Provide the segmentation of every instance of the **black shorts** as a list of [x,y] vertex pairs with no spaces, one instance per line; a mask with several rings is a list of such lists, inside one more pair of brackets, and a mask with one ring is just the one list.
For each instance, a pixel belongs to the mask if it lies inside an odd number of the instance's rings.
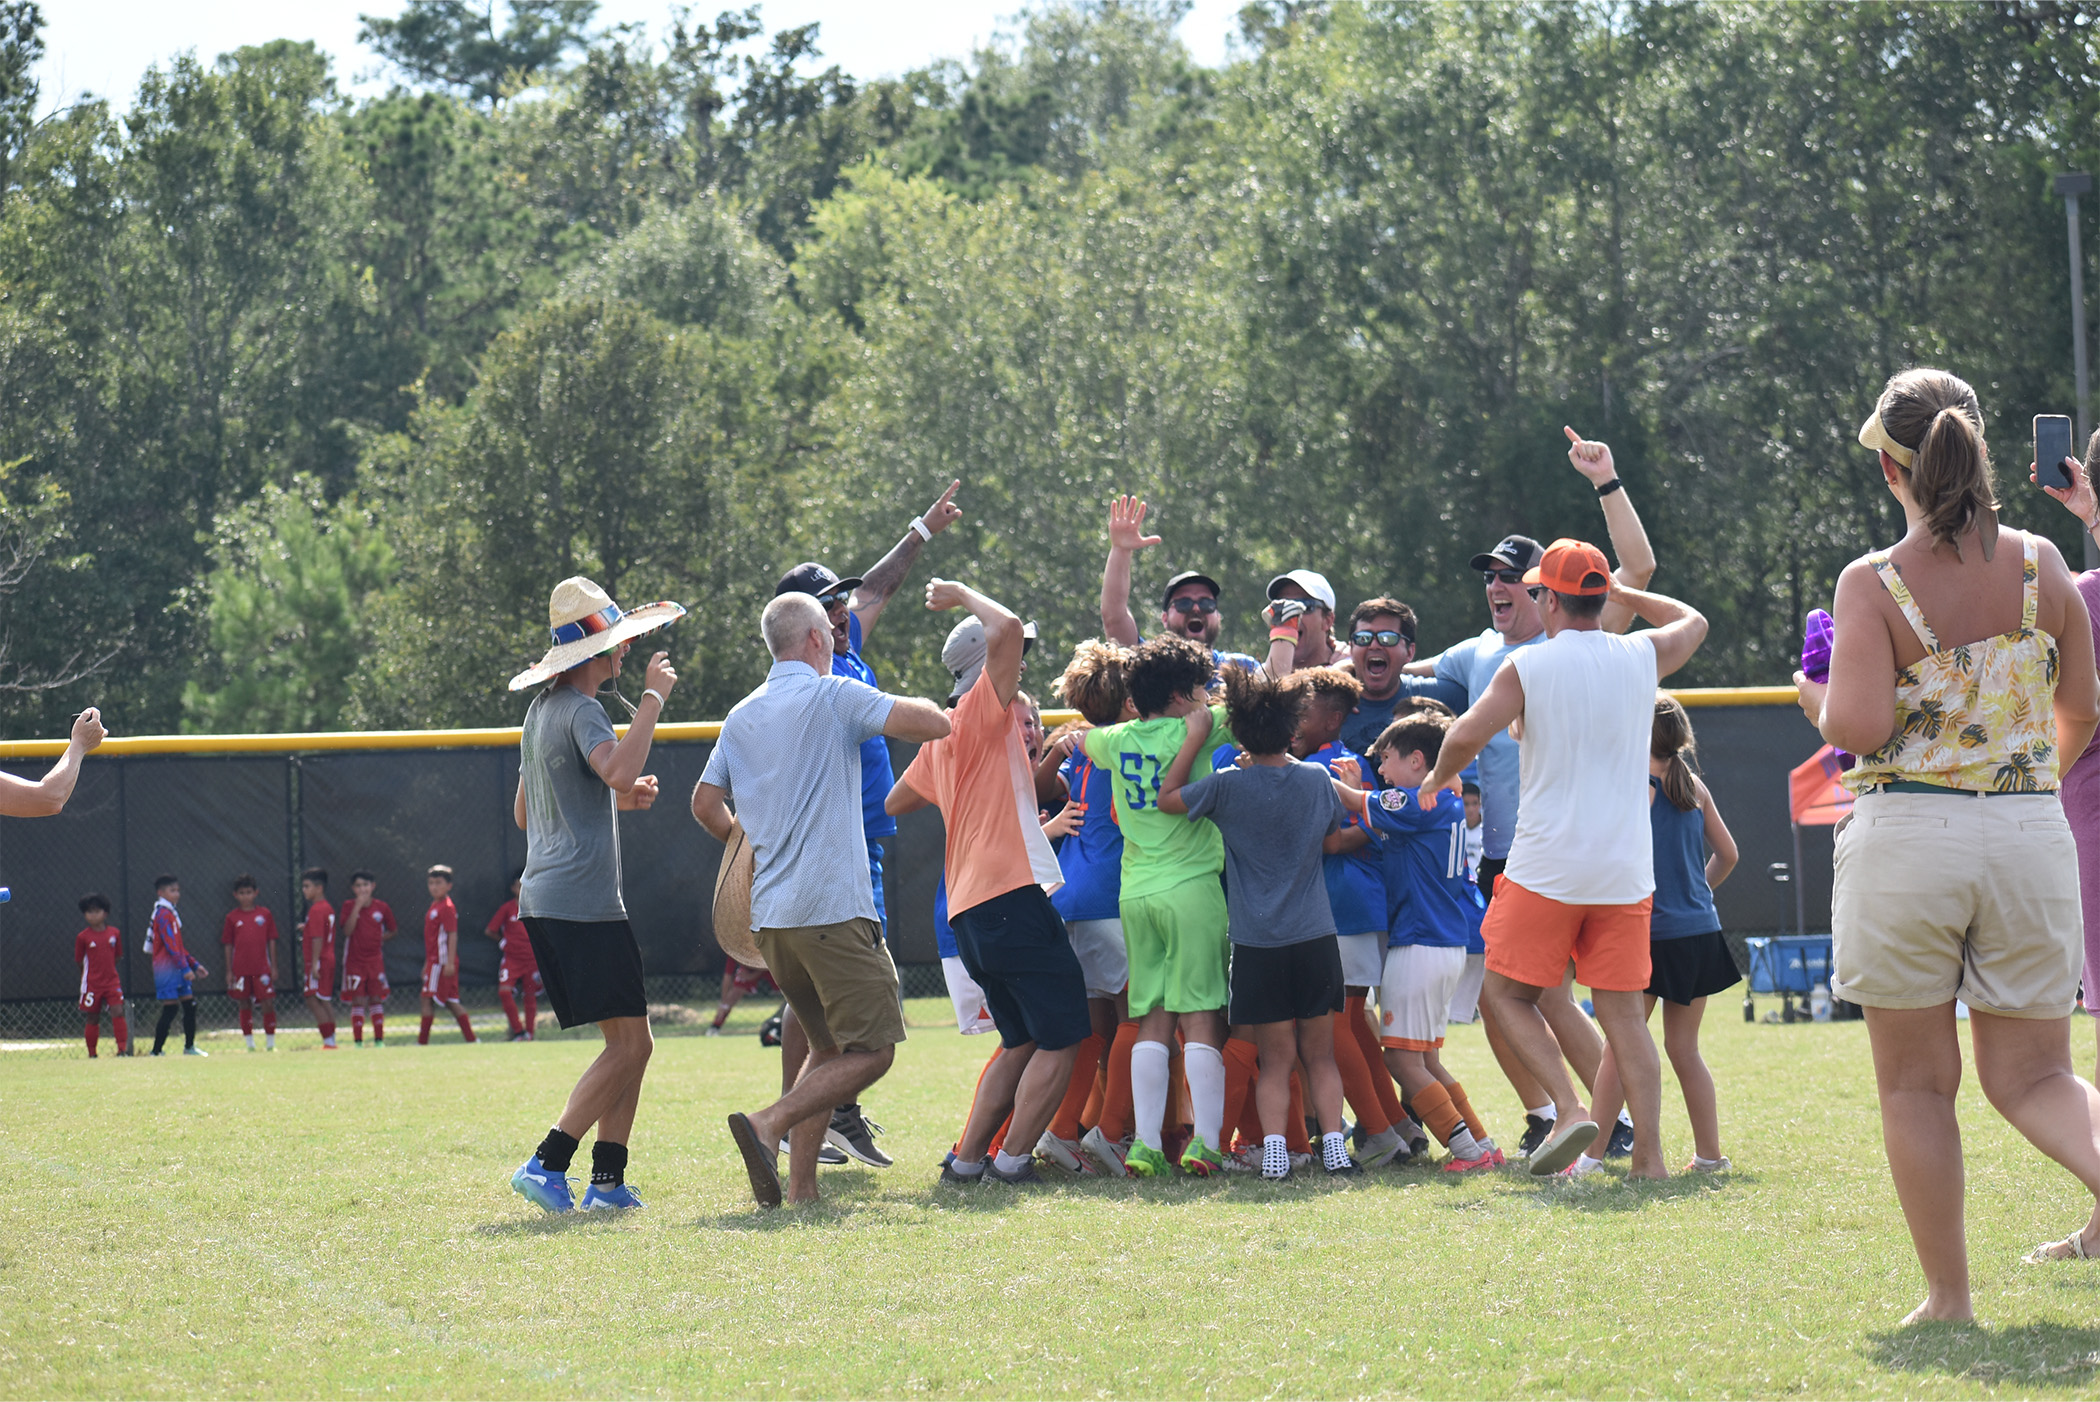
[[580,922],[540,917],[522,917],[536,958],[543,985],[561,1029],[622,1017],[647,1017],[641,954],[628,921]]
[[1078,1044],[1092,1032],[1084,975],[1062,918],[1040,886],[1032,884],[1003,893],[951,916],[951,926],[964,967],[981,988],[1004,1046],[1012,1047],[1032,1043],[1049,1052]]
[[1651,940],[1651,979],[1646,993],[1662,1000],[1682,1005],[1726,991],[1743,978],[1724,935],[1718,931],[1702,935]]
[[1327,935],[1282,946],[1231,945],[1229,1022],[1236,1025],[1314,1020],[1345,1009],[1343,973],[1337,937]]
[[1507,865],[1507,859],[1490,859],[1483,857],[1478,868],[1476,883],[1484,899],[1491,902],[1493,898],[1495,883]]

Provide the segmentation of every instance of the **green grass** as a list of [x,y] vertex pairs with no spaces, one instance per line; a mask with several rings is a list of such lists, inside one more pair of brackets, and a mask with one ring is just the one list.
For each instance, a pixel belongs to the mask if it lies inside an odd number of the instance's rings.
[[[354,1051],[246,1055],[221,1038],[211,1060],[10,1059],[0,1071],[0,1156],[18,1187],[0,1216],[0,1392],[10,1396],[603,1395],[1265,1396],[1274,1395],[2085,1395],[2100,1385],[2100,1266],[2022,1267],[2020,1253],[2080,1221],[2084,1195],[1965,1092],[1971,1249],[1981,1330],[1896,1324],[1923,1292],[1883,1164],[1862,1025],[1752,1026],[1722,1014],[1708,1028],[1733,1176],[1634,1188],[1617,1177],[1567,1184],[1407,1169],[1339,1188],[1320,1181],[1069,1182],[1037,1195],[937,1189],[936,1163],[959,1125],[987,1040],[958,1038],[925,1001],[894,1071],[866,1097],[898,1166],[826,1170],[826,1204],[762,1215],[753,1205],[722,1115],[767,1099],[779,1062],[748,1034],[766,1008],[739,1009],[739,1037],[660,1041],[644,1099],[631,1172],[650,1206],[632,1217],[545,1219],[506,1188],[592,1050],[575,1041]],[[1492,1070],[1478,1028],[1458,1028],[1447,1058],[1505,1132],[1518,1109]],[[1671,1162],[1690,1155],[1681,1106],[1666,1099]]]

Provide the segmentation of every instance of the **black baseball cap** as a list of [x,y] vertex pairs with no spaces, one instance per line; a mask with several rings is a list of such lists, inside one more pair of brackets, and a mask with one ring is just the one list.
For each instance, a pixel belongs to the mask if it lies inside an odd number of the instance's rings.
[[1167,581],[1162,596],[1162,607],[1171,600],[1177,590],[1186,584],[1197,583],[1207,586],[1214,598],[1221,596],[1222,592],[1217,582],[1209,576],[1198,571],[1189,570],[1175,575]]
[[775,597],[798,591],[815,597],[834,592],[840,588],[853,589],[864,583],[861,577],[842,579],[824,565],[814,562],[806,562],[791,570],[778,581],[775,591]]
[[1475,571],[1486,571],[1500,568],[1528,571],[1538,566],[1543,559],[1544,549],[1537,541],[1525,535],[1513,534],[1506,537],[1489,551],[1473,557],[1469,566]]

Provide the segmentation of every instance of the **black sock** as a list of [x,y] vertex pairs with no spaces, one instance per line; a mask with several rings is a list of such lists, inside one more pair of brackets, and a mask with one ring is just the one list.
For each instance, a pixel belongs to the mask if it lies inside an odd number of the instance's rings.
[[157,1022],[152,1050],[156,1055],[161,1053],[177,1012],[177,1006],[171,1003],[162,1005]]
[[196,1028],[196,1010],[194,1002],[190,1000],[185,1000],[180,1004],[182,1017],[186,1050],[194,1047]]
[[536,1151],[537,1156],[546,1169],[559,1173],[566,1173],[579,1146],[579,1140],[563,1132],[557,1127],[551,1129]]
[[594,1141],[591,1184],[602,1187],[622,1184],[629,1151],[625,1145],[601,1140]]

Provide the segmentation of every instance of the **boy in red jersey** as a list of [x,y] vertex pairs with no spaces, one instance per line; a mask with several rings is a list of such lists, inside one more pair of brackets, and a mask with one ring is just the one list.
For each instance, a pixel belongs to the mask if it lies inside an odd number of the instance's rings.
[[[509,1041],[535,1040],[538,995],[544,986],[526,927],[517,912],[521,877],[515,874],[510,884],[511,899],[498,908],[485,926],[485,934],[499,942],[500,960],[498,990],[501,1003],[510,1025]],[[523,998],[523,1015],[521,1020],[518,999],[520,993]]]
[[326,898],[327,871],[319,867],[306,869],[301,876],[301,893],[308,907],[302,930],[302,963],[306,1001],[322,1039],[323,1049],[336,1049],[336,1027],[331,1001],[336,969],[334,908]]
[[85,1020],[85,1037],[89,1058],[96,1058],[103,1012],[108,1012],[120,1057],[130,1055],[125,1002],[117,965],[120,932],[107,924],[110,903],[98,893],[89,893],[78,902],[86,924],[76,935],[75,958],[83,970],[79,1006]]
[[248,1051],[254,1051],[254,1004],[262,1003],[266,1050],[273,1050],[276,1027],[276,950],[279,934],[272,912],[256,904],[259,888],[253,875],[237,876],[232,890],[237,908],[229,912],[222,923],[222,945],[228,948],[228,993],[238,1007],[239,1023]]
[[374,1047],[383,1046],[383,1011],[390,989],[386,976],[382,944],[400,932],[390,906],[375,897],[376,879],[369,871],[359,870],[352,873],[352,901],[345,905],[338,922],[346,934],[340,998],[351,1010],[354,1043],[362,1046],[364,1024],[368,1012],[372,1023]]
[[454,876],[453,868],[439,863],[428,869],[426,883],[432,901],[424,921],[425,961],[422,977],[419,1045],[427,1045],[434,1019],[433,1002],[444,1005],[454,1016],[467,1043],[477,1040],[459,997],[458,974],[458,916],[450,894]]
[[156,898],[144,947],[152,960],[157,998],[161,1004],[152,1055],[162,1056],[165,1042],[179,1008],[184,1023],[185,1056],[208,1055],[195,1046],[196,1012],[193,991],[196,977],[208,974],[208,969],[186,950],[177,906],[180,898],[180,883],[174,875],[160,875],[154,882]]

